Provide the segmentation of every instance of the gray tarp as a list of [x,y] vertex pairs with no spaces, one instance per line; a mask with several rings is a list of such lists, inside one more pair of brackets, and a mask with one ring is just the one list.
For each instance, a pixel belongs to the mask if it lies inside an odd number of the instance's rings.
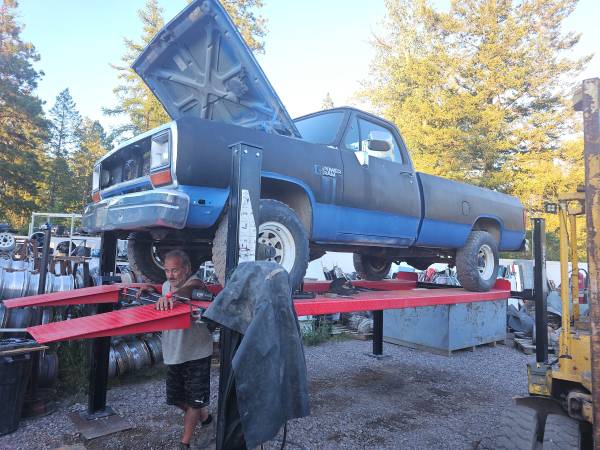
[[288,273],[277,263],[263,261],[243,263],[239,265],[225,286],[206,311],[204,316],[243,335],[232,362],[240,417],[247,447],[252,448],[273,438],[287,420],[310,415],[306,368],[301,336],[292,300]]

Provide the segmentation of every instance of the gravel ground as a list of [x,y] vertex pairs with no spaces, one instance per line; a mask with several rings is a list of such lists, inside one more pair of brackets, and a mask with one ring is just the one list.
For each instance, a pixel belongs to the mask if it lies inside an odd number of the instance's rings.
[[[349,340],[331,342],[318,346],[305,348],[310,383],[311,417],[289,421],[287,449],[477,449],[495,426],[499,413],[510,404],[513,396],[527,394],[526,365],[529,357],[508,346],[479,347],[474,351],[457,352],[452,357],[438,356],[389,344],[384,344],[385,359],[376,359],[366,355],[371,349],[371,342]],[[135,427],[131,430],[86,442],[78,435],[68,416],[72,412],[84,409],[85,397],[74,403],[73,399],[63,402],[53,414],[44,417],[22,421],[19,430],[9,435],[0,437],[0,449],[51,449],[68,446],[73,449],[153,449],[174,448],[182,428],[182,414],[164,404],[164,381],[160,375],[152,379],[113,387],[108,393],[108,404],[129,420]],[[218,369],[212,368],[212,405],[216,405]],[[206,444],[208,434],[215,431],[211,428],[197,432],[203,442],[200,448],[211,448]],[[280,443],[275,441],[265,448],[279,448]]]

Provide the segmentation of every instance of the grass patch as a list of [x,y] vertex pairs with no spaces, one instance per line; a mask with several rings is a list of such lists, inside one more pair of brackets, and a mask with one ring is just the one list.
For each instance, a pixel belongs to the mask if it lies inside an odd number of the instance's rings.
[[331,339],[331,324],[315,324],[314,329],[303,333],[303,339],[304,345],[313,346],[321,344]]

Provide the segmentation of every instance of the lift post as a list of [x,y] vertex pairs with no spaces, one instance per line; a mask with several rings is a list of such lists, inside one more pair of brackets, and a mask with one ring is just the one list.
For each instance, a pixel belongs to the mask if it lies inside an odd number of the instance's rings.
[[[87,417],[89,419],[101,417],[114,414],[111,408],[107,408],[106,403],[106,395],[108,379],[108,371],[110,347],[110,337],[94,338],[90,345],[90,360],[89,379]],[[115,272],[116,262],[117,239],[114,232],[103,232],[101,240],[101,248],[99,272],[101,276],[110,275]],[[97,306],[97,314],[113,311],[113,303],[102,303]]]
[[[232,164],[228,210],[228,228],[225,284],[239,262],[251,261],[255,259],[257,234],[260,216],[260,193],[262,149],[245,143],[238,143],[230,147],[232,151]],[[233,357],[241,339],[241,334],[221,326],[220,335],[220,375],[216,443],[216,450],[246,449],[238,413],[234,379],[231,366]]]

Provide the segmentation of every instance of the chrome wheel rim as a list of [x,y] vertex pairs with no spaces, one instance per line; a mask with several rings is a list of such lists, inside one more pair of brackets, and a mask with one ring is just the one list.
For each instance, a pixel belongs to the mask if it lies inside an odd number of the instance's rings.
[[267,258],[268,261],[273,261],[283,266],[289,272],[292,270],[296,256],[295,241],[291,232],[287,227],[277,222],[269,221],[261,224],[259,228],[258,239],[259,243],[275,248],[275,256],[271,258]]
[[481,279],[488,280],[492,276],[495,264],[494,254],[490,246],[484,243],[479,249],[477,257],[477,266]]

